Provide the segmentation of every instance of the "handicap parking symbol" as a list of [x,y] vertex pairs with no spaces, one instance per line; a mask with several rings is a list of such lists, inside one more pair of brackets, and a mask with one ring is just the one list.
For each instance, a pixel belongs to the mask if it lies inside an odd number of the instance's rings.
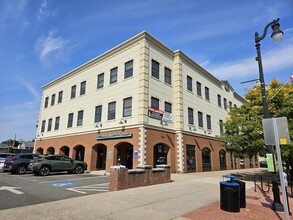
[[50,184],[48,185],[56,188],[68,187],[70,186],[74,186],[78,185],[75,183],[69,182],[66,182],[62,183],[58,183]]

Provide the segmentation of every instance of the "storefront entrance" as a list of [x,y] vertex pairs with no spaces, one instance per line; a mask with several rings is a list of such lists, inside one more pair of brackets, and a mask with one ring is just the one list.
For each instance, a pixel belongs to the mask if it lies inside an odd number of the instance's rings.
[[122,165],[126,166],[127,169],[133,169],[133,145],[132,145],[129,143],[122,143],[116,147],[117,149],[117,163],[118,165]]
[[196,172],[196,157],[195,146],[193,145],[186,145],[186,156],[187,170],[188,174],[190,172]]
[[99,147],[98,145],[96,149],[97,155],[96,166],[96,170],[105,170],[106,165],[106,161],[107,147],[104,145],[99,145]]

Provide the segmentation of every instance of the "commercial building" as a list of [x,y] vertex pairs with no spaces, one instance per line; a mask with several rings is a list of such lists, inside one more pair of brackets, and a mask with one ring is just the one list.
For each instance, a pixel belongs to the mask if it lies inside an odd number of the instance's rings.
[[108,173],[112,165],[122,164],[131,169],[144,164],[155,166],[159,164],[170,164],[172,172],[197,172],[213,170],[231,169],[236,161],[232,154],[223,148],[223,142],[218,138],[223,129],[222,123],[225,119],[230,108],[242,105],[244,99],[236,93],[228,82],[219,80],[200,66],[181,51],[173,51],[146,32],[142,32],[112,49],[58,78],[43,87],[43,92],[34,152],[42,154],[53,153],[63,154],[87,162],[89,170],[105,169]]

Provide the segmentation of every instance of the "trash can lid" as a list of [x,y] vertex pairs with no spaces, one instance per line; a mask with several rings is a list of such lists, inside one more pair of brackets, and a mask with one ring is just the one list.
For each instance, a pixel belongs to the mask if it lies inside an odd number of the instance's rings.
[[231,186],[229,187],[233,186],[231,187],[237,187],[240,185],[238,183],[234,182],[221,181],[220,184],[220,185]]
[[235,179],[235,176],[233,175],[227,174],[222,176],[225,178],[228,178]]

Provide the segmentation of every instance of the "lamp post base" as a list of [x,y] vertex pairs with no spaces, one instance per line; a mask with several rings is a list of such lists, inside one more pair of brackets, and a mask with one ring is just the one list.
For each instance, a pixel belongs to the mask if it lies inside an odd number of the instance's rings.
[[276,177],[277,177],[276,173],[272,173],[272,188],[274,200],[272,206],[272,210],[277,211],[283,211],[284,213],[284,207],[280,200],[280,192],[277,181],[276,182]]

